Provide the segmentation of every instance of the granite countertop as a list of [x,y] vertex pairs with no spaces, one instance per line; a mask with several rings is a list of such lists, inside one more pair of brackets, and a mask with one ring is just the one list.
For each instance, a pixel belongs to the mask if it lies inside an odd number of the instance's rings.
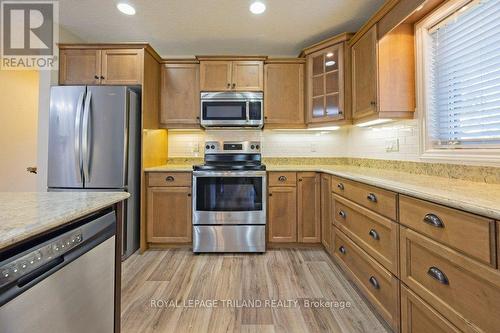
[[[266,163],[267,171],[308,171],[323,172],[368,184],[411,196],[441,204],[498,220],[500,220],[500,184],[491,184],[441,177],[416,174],[391,170],[342,165],[275,165]],[[165,165],[146,169],[147,172],[176,171],[192,171],[192,165]]]
[[131,195],[125,192],[11,192],[0,192],[0,249],[4,248],[13,244],[31,237],[79,218],[126,199]]

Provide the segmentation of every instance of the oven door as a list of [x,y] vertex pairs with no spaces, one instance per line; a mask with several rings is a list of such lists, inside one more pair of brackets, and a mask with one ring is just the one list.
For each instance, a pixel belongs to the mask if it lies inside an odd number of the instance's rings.
[[195,171],[193,174],[193,225],[266,225],[266,199],[265,194],[267,186],[266,171],[229,171],[225,172],[213,171]]

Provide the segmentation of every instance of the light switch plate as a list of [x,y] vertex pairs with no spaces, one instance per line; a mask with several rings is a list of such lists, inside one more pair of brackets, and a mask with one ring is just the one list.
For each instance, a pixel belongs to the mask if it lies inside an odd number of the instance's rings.
[[399,152],[399,139],[397,138],[395,139],[387,140],[386,143],[386,152]]

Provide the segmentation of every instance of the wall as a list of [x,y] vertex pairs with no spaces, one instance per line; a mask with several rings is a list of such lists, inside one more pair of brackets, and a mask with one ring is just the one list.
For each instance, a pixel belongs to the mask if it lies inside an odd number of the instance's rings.
[[168,149],[169,157],[203,157],[204,145],[205,140],[260,140],[262,143],[262,153],[264,157],[337,157],[346,156],[347,152],[346,146],[347,134],[346,130],[342,130],[331,132],[309,131],[303,130],[299,131],[295,130],[286,131],[276,130],[252,131],[248,130],[230,131],[203,131],[200,130],[196,131],[169,131],[168,144]]
[[37,127],[38,95],[39,75],[38,71],[10,70],[0,70],[0,186],[0,191],[36,191],[36,185],[37,179],[36,175],[27,172],[26,168],[30,166],[36,166],[37,154]]

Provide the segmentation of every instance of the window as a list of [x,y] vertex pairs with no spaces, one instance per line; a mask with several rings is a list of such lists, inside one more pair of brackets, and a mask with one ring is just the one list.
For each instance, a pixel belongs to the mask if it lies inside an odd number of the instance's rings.
[[497,154],[500,147],[500,0],[451,0],[416,25],[417,43],[417,70],[418,102],[423,124],[424,151],[469,151],[481,151],[481,155]]

